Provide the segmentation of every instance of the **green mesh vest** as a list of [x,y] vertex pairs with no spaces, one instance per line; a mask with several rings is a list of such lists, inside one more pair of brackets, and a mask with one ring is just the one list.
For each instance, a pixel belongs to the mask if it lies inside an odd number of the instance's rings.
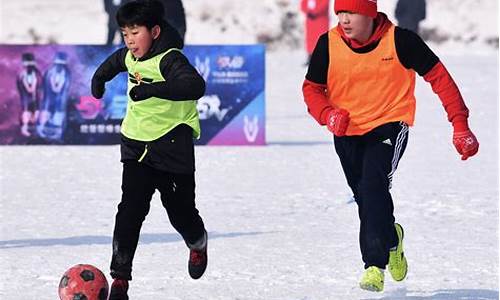
[[[134,102],[128,95],[127,111],[121,127],[121,133],[131,139],[142,141],[150,141],[155,140],[167,133],[178,125],[183,123],[188,125],[193,128],[193,134],[195,138],[199,138],[200,134],[200,129],[199,118],[195,100],[180,101],[176,101],[151,97],[142,101]],[[144,61],[139,61],[134,59],[130,51],[128,51],[125,59],[125,63],[129,73],[127,95],[136,84],[150,84],[154,82],[164,81],[160,69],[160,62],[163,57],[171,51],[181,51],[178,49],[173,48]]]

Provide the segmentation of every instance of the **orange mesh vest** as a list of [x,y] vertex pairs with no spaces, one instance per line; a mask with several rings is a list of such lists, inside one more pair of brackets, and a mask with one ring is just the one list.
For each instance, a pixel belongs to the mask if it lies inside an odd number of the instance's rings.
[[329,31],[329,62],[327,85],[327,95],[329,103],[334,107],[346,109],[350,114],[350,122],[345,135],[362,135],[383,124],[396,121],[403,121],[409,125],[413,125],[415,114],[415,99],[414,95],[415,83],[415,71],[406,69],[399,61],[396,51],[394,37],[394,24],[382,38],[376,48],[367,53],[359,54],[354,52],[346,45],[335,27]]

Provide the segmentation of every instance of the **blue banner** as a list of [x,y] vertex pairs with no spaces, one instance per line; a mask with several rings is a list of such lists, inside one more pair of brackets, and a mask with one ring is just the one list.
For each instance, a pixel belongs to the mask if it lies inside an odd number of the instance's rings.
[[[106,94],[102,100],[94,99],[90,94],[90,80],[95,70],[116,48],[101,46],[65,46],[61,45],[31,46],[4,45],[0,47],[0,144],[75,144],[98,145],[119,143],[121,122],[125,114],[128,100],[126,93],[126,73],[121,74],[106,84]],[[198,109],[202,132],[200,139],[195,142],[201,145],[265,145],[265,49],[263,45],[223,46],[206,45],[208,46],[186,46],[183,51],[193,65],[203,77],[207,84],[205,96],[198,100]]]

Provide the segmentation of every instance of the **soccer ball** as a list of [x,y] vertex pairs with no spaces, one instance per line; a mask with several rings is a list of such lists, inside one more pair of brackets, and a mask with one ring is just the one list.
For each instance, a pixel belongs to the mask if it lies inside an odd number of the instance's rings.
[[59,296],[61,300],[106,300],[108,296],[108,291],[109,287],[106,278],[102,272],[94,266],[86,264],[78,264],[67,270],[62,277],[59,284]]

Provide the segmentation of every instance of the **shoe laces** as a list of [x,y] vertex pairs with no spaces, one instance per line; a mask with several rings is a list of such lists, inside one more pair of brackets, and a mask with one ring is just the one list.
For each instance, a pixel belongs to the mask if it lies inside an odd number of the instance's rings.
[[374,267],[366,270],[365,277],[369,280],[375,280],[379,281],[379,280],[383,281],[384,273],[382,270],[376,267]]
[[205,249],[195,250],[197,249],[192,249],[190,252],[190,259],[191,263],[195,265],[199,265],[203,263],[205,259]]
[[402,264],[404,255],[404,252],[399,252],[396,250],[391,250],[390,255],[392,256],[392,260],[398,265]]

